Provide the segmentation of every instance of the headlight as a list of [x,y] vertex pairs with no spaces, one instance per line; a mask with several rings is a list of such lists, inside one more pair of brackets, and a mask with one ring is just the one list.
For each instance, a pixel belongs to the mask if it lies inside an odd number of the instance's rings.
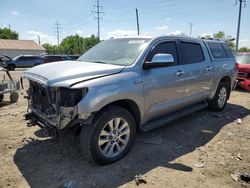
[[86,94],[88,90],[87,88],[79,89],[60,88],[60,106],[68,107],[72,107],[78,104]]

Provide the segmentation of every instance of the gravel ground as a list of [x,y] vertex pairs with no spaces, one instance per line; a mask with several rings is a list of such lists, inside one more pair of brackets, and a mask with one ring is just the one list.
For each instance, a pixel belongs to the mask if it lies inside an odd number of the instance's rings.
[[[227,107],[223,112],[217,113],[211,112],[206,109],[195,113],[168,124],[164,127],[155,130],[148,133],[138,133],[135,144],[132,150],[125,158],[118,162],[107,166],[96,166],[84,161],[76,145],[77,141],[70,147],[63,147],[61,139],[53,140],[50,138],[42,138],[38,127],[27,127],[23,116],[26,111],[27,104],[24,98],[25,90],[19,91],[20,97],[18,103],[10,103],[7,94],[4,102],[0,104],[0,187],[120,187],[200,187],[250,187],[250,184],[241,180],[239,176],[244,173],[250,172],[250,94],[243,91],[233,91]],[[19,78],[22,70],[12,72],[13,78]]]

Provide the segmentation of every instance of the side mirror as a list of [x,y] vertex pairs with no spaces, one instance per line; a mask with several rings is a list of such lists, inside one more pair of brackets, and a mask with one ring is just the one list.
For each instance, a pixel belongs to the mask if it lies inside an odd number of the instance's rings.
[[172,55],[170,54],[155,54],[153,57],[151,62],[145,62],[143,65],[143,69],[149,69],[154,68],[167,67],[173,64],[174,63],[174,59]]

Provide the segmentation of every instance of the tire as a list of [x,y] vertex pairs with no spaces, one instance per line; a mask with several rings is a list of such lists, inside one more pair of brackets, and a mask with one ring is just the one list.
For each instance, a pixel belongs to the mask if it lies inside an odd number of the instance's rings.
[[4,95],[2,94],[0,94],[0,102],[2,102],[4,98]]
[[218,111],[223,111],[226,106],[227,102],[227,101],[229,98],[230,92],[230,88],[229,84],[224,82],[220,82],[217,89],[215,94],[213,98],[214,99],[209,100],[208,102],[208,106],[210,110],[220,112]]
[[[83,125],[80,136],[80,146],[84,157],[90,162],[94,162],[101,165],[113,163],[119,160],[125,156],[129,152],[132,147],[135,138],[136,126],[135,121],[133,117],[130,112],[123,108],[116,106],[110,106],[105,108],[96,115],[90,125]],[[113,121],[113,125],[118,125],[113,127],[115,132],[111,131],[111,125]]]
[[12,102],[16,102],[18,100],[19,96],[17,92],[12,92],[10,95],[10,101]]
[[7,69],[11,71],[14,71],[16,67],[15,66],[14,64],[11,64],[7,66]]

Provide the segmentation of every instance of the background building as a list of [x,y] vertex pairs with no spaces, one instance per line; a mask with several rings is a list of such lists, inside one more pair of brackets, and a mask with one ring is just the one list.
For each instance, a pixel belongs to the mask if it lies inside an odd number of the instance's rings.
[[19,55],[38,55],[46,52],[45,48],[36,43],[32,40],[16,40],[0,39],[0,54],[5,54],[12,58],[13,58]]

